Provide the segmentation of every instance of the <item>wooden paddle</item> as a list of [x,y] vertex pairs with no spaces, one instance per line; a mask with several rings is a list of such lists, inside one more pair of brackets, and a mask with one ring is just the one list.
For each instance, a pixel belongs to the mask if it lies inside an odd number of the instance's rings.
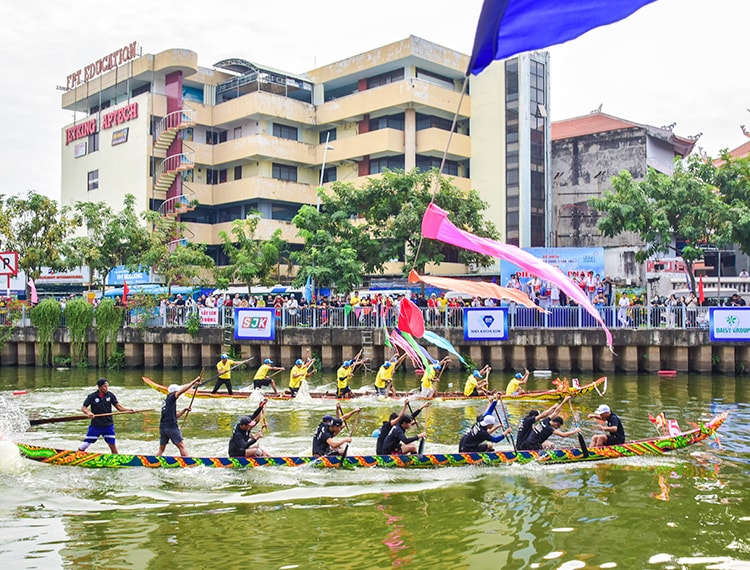
[[[581,448],[584,458],[589,457],[589,452],[584,439],[583,434],[579,432],[578,435],[579,444]],[[575,413],[573,409],[571,400],[567,400],[570,407],[570,411],[572,415],[574,427],[578,429],[578,422]]]
[[118,411],[101,414],[95,414],[93,417],[85,415],[66,416],[64,417],[52,418],[30,419],[30,425],[32,426],[44,424],[74,421],[89,420],[95,418],[125,414],[149,412],[155,410],[153,408],[149,409],[132,410],[132,412],[126,411]]
[[[184,428],[185,425],[190,412],[192,408],[193,403],[199,387],[202,383],[202,381],[197,384],[193,390],[193,393],[190,402],[184,415],[183,420],[182,427]],[[201,372],[198,377],[202,379],[202,376],[205,370],[205,367],[201,369]]]
[[[500,398],[499,403],[502,407],[503,415],[505,419],[505,426],[510,427],[509,419],[502,398]],[[511,443],[514,453],[517,453],[517,450],[514,438],[511,434],[506,434],[506,439]],[[497,404],[495,410],[495,414],[502,425],[503,422],[501,421],[497,411]]]

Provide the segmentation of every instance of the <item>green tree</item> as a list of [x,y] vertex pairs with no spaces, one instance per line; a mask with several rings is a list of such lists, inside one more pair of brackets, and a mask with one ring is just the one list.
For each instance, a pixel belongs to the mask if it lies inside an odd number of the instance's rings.
[[256,238],[256,232],[261,218],[255,213],[245,218],[232,221],[230,232],[220,231],[219,235],[224,251],[229,258],[230,264],[218,271],[219,277],[224,279],[226,283],[235,283],[240,282],[246,284],[250,293],[254,284],[269,285],[273,282],[272,275],[279,262],[280,253],[286,247],[286,243],[281,238],[281,230],[277,229],[267,241]]
[[[674,174],[670,176],[650,169],[643,181],[636,182],[628,171],[623,171],[612,178],[613,190],[605,192],[601,198],[591,199],[590,205],[603,214],[597,225],[604,236],[613,237],[623,232],[634,232],[639,236],[644,245],[636,254],[636,260],[642,262],[657,254],[665,254],[671,251],[681,255],[687,266],[692,286],[695,291],[695,279],[693,273],[693,263],[703,258],[703,249],[706,245],[727,246],[732,240],[732,213],[715,186],[713,176],[714,170],[698,157],[693,156],[686,161],[676,161]],[[675,247],[675,237],[681,238],[687,245],[680,250]]]
[[11,196],[0,200],[0,210],[4,213],[0,218],[0,230],[3,234],[3,248],[12,251],[17,251],[19,255],[19,270],[24,271],[27,277],[36,280],[45,266],[54,269],[63,269],[65,266],[62,255],[64,241],[80,223],[79,219],[74,215],[69,207],[60,207],[57,201],[33,191],[29,191],[25,196]]
[[721,155],[721,159],[717,165],[712,162],[704,165],[705,171],[704,177],[710,174],[712,183],[717,187],[725,203],[729,206],[732,225],[732,239],[744,253],[750,254],[750,157],[737,159],[730,156],[728,151],[724,150]]
[[184,223],[163,217],[158,212],[150,211],[144,213],[144,217],[153,226],[150,234],[148,249],[143,253],[142,260],[145,265],[152,267],[154,271],[164,277],[169,292],[172,285],[193,285],[207,282],[208,270],[213,269],[215,265],[213,259],[205,253],[205,246],[186,241],[182,237],[186,228]]
[[88,234],[72,238],[66,241],[65,256],[69,266],[89,266],[92,282],[104,288],[107,276],[111,270],[120,265],[126,266],[135,271],[141,264],[143,252],[148,249],[150,241],[149,232],[145,224],[137,215],[135,209],[135,197],[128,193],[123,200],[123,209],[116,213],[103,202],[77,202],[75,208]]
[[[347,285],[360,283],[364,273],[383,273],[386,263],[395,260],[403,261],[402,270],[405,276],[413,266],[421,273],[427,263],[441,264],[450,252],[462,263],[474,262],[486,267],[492,262],[488,257],[430,240],[421,240],[421,220],[425,210],[432,198],[438,171],[422,172],[414,170],[409,172],[397,171],[385,171],[380,178],[370,178],[360,189],[349,183],[334,183],[330,197],[321,193],[322,206],[321,213],[310,207],[303,207],[293,221],[305,240],[304,250],[294,253],[294,259],[303,267],[295,280],[298,284],[304,282],[308,274],[313,276],[320,285],[333,285],[325,278],[332,275],[338,285],[346,274]],[[440,177],[440,187],[434,197],[435,204],[451,212],[451,220],[457,225],[477,235],[496,239],[498,234],[494,225],[481,215],[487,206],[476,191],[465,193],[453,185],[449,179]],[[362,267],[355,271],[355,259]]]

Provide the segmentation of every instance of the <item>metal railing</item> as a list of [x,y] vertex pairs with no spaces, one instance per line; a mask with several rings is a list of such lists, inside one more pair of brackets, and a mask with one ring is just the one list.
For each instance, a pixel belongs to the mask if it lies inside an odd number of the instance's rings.
[[[392,327],[396,325],[398,313],[395,307],[384,309],[377,307],[345,307],[325,308],[317,307],[292,310],[285,308],[275,308],[276,326],[282,328],[329,328],[356,329]],[[604,322],[610,329],[651,329],[662,328],[685,329],[708,328],[710,307],[665,307],[633,306],[625,308],[609,306],[598,308]],[[123,326],[170,327],[185,327],[191,315],[198,315],[201,328],[223,328],[228,320],[233,318],[234,307],[207,308],[171,306],[149,309],[132,309],[126,312]],[[525,307],[509,306],[509,329],[558,328],[595,329],[601,326],[589,313],[579,307],[571,306],[549,307],[547,314]],[[426,327],[432,329],[463,329],[463,308],[448,307],[444,312],[422,307]],[[31,326],[27,307],[0,311],[0,326],[6,325],[11,317],[14,326],[23,327]]]

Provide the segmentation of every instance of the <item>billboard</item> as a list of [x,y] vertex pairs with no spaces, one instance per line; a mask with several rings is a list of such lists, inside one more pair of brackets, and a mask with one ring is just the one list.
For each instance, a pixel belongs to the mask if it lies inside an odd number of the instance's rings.
[[508,310],[504,307],[489,307],[485,308],[463,308],[464,316],[464,340],[507,340],[508,336]]
[[709,314],[709,320],[710,340],[717,342],[725,341],[734,342],[743,342],[750,341],[750,307],[711,307]]
[[271,308],[234,308],[234,340],[275,340],[275,310],[272,306]]
[[[570,276],[572,272],[591,271],[604,279],[604,249],[599,247],[587,248],[544,248],[539,247],[535,248],[523,248],[524,250],[545,262],[558,268],[566,275]],[[503,285],[510,279],[511,274],[517,273],[522,283],[526,283],[532,276],[519,268],[514,264],[501,259],[500,266]]]

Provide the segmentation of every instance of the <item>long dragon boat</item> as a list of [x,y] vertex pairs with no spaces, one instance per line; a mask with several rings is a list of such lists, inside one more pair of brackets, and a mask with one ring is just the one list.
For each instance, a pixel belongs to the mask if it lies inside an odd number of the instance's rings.
[[[603,376],[593,382],[577,387],[566,387],[558,389],[531,391],[509,396],[503,396],[504,401],[552,401],[561,400],[567,396],[573,397],[583,395],[599,389],[599,386],[604,385],[601,394],[606,391],[607,376]],[[247,399],[255,394],[255,390],[243,391],[235,391],[231,394],[199,389],[196,393],[195,398],[236,399]],[[432,399],[455,400],[486,400],[486,396],[465,396],[463,392],[453,391],[442,392],[438,391]],[[324,392],[312,390],[308,392],[310,398],[334,400],[338,399],[335,392]],[[168,394],[168,386],[158,383],[146,377],[142,377],[143,382],[164,395]],[[287,392],[280,392],[276,394],[263,391],[263,397],[272,400],[293,400],[291,394]],[[352,392],[352,399],[383,397],[377,395],[373,392],[366,393]],[[418,393],[398,392],[395,399],[410,398],[419,398]]]
[[708,421],[682,433],[627,442],[621,445],[590,447],[585,450],[577,448],[564,448],[547,451],[502,451],[479,453],[463,453],[400,455],[357,455],[316,457],[312,456],[282,456],[262,458],[214,457],[191,457],[112,454],[49,448],[22,443],[16,444],[23,457],[46,464],[95,468],[116,468],[135,467],[158,468],[185,468],[196,467],[225,468],[297,467],[342,468],[347,469],[365,467],[398,468],[413,468],[463,466],[473,465],[490,466],[537,463],[542,464],[562,464],[610,460],[628,457],[657,456],[694,445],[712,436],[727,418],[728,412],[722,412]]

